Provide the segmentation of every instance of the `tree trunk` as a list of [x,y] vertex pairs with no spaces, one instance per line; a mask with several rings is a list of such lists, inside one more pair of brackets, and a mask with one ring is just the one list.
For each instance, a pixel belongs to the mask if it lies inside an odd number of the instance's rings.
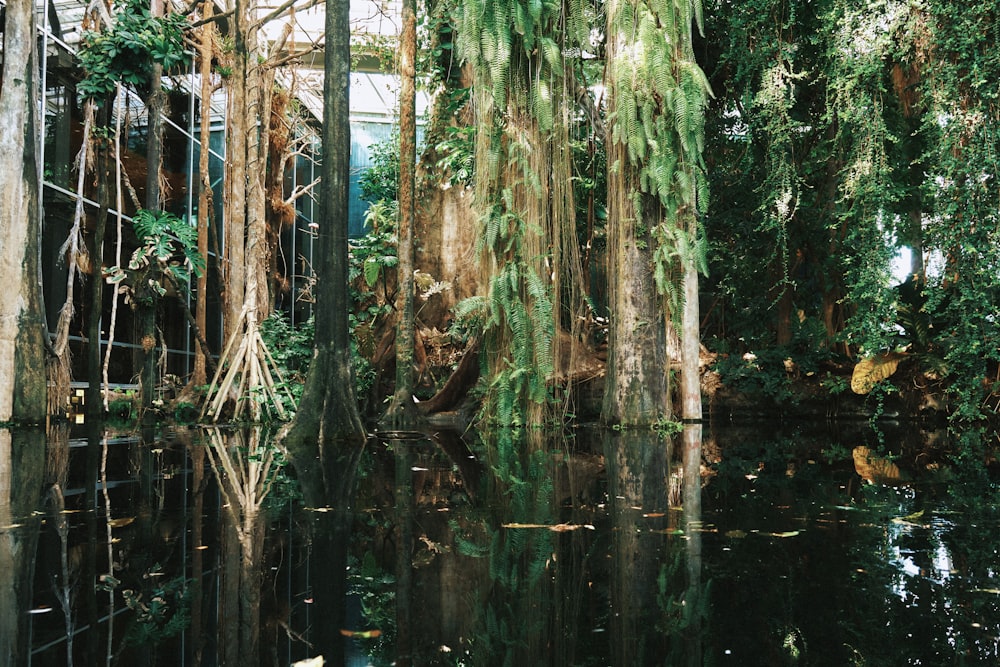
[[414,258],[413,235],[415,220],[415,178],[416,156],[415,87],[416,27],[415,0],[405,0],[402,4],[402,29],[399,48],[401,84],[400,106],[399,199],[398,247],[397,251],[399,262],[397,271],[399,287],[397,311],[399,315],[396,338],[396,388],[385,419],[397,426],[413,421],[416,412],[413,403],[414,313]]
[[[608,192],[613,193],[609,200],[608,253],[609,343],[602,420],[605,424],[619,424],[627,426],[647,425],[671,414],[667,374],[668,362],[666,351],[668,316],[664,314],[661,300],[657,295],[653,272],[651,240],[642,238],[637,229],[641,227],[650,228],[657,222],[651,219],[657,208],[647,195],[641,195],[644,210],[636,210],[633,204],[634,199],[625,194],[636,190],[635,175],[620,144],[610,144],[608,148],[608,164],[614,164],[618,159],[619,169],[608,174]],[[609,53],[614,41],[609,39]]]
[[[206,332],[207,301],[208,245],[209,221],[211,216],[212,194],[209,168],[211,129],[211,61],[213,49],[214,24],[211,20],[214,5],[211,0],[205,0],[202,7],[202,20],[210,21],[201,27],[199,45],[202,108],[201,109],[200,130],[198,223],[198,252],[206,261],[206,269],[197,277],[196,290],[195,320],[198,329],[202,332]],[[207,383],[206,356],[209,352],[199,342],[195,351],[192,383],[196,387]]]
[[349,104],[350,33],[348,0],[337,0],[327,6],[324,95],[323,150],[321,200],[323,215],[317,237],[315,327],[313,359],[296,416],[284,433],[290,447],[305,447],[322,457],[325,448],[336,446],[337,441],[355,443],[365,440],[365,432],[357,407],[350,358],[347,233],[350,147]]
[[[160,174],[162,159],[162,121],[165,96],[161,85],[162,67],[154,64],[150,78],[151,91],[147,100],[148,125],[146,162],[147,166],[145,209],[151,212],[159,213],[162,205],[162,198],[160,188]],[[156,365],[156,345],[157,341],[156,314],[159,297],[146,286],[142,287],[150,298],[138,300],[138,317],[142,339],[142,362],[140,379],[141,397],[141,418],[144,424],[150,424],[155,415],[152,409],[157,380]],[[157,0],[151,0],[151,13],[155,16],[163,15],[162,4]]]
[[39,174],[36,159],[38,93],[35,78],[36,67],[34,47],[36,43],[34,3],[29,0],[10,0],[6,7],[6,27],[3,43],[3,63],[0,81],[0,127],[6,128],[0,134],[0,274],[8,283],[8,289],[0,290],[0,422],[12,421],[40,423],[46,415],[45,329],[40,276],[40,220],[38,196]]
[[[90,282],[90,309],[88,315],[88,345],[87,349],[88,365],[88,386],[86,394],[87,415],[91,418],[98,418],[103,414],[102,381],[103,364],[101,350],[101,324],[103,308],[104,279],[102,273],[104,258],[104,245],[108,214],[110,206],[110,190],[108,181],[110,176],[109,155],[110,151],[109,140],[104,136],[97,141],[96,165],[98,213],[95,222],[91,254],[93,269]],[[113,101],[106,100],[99,110],[99,126],[106,127],[110,116],[108,111]]]
[[245,246],[247,181],[247,142],[248,126],[251,121],[246,115],[247,78],[248,74],[246,32],[249,21],[247,0],[236,0],[234,13],[230,21],[229,33],[234,36],[233,63],[232,74],[228,80],[225,179],[223,204],[224,234],[224,299],[223,340],[228,342],[240,325],[245,296],[246,268]]
[[[356,403],[350,360],[350,340],[348,326],[347,262],[348,258],[347,225],[350,145],[349,111],[350,45],[349,0],[333,0],[327,4],[323,128],[323,150],[321,200],[323,215],[317,237],[317,285],[313,358],[299,407],[293,420],[281,435],[302,485],[305,502],[311,507],[328,507],[334,511],[313,513],[314,548],[325,564],[314,583],[316,611],[329,628],[343,628],[347,548],[349,541],[356,468],[366,437]],[[338,631],[320,633],[314,649],[333,665],[343,663],[343,639]]]
[[[681,322],[681,392],[682,416],[685,421],[702,421],[702,403],[700,373],[700,332],[699,283],[698,268],[693,256],[682,257],[684,300]],[[691,212],[687,226],[690,239],[695,239],[697,232],[697,220]]]

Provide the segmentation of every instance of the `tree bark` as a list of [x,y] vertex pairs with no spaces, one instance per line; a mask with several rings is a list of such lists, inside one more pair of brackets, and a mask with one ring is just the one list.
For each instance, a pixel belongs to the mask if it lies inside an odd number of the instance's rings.
[[414,258],[413,235],[415,220],[416,115],[415,106],[416,0],[405,0],[402,4],[402,28],[399,51],[401,83],[400,109],[399,219],[397,232],[398,276],[399,288],[397,306],[398,315],[396,342],[396,385],[392,401],[386,415],[386,420],[397,426],[412,422],[416,413],[413,402],[414,314]]
[[[207,304],[208,242],[210,211],[212,204],[212,192],[209,168],[211,129],[211,70],[212,46],[215,27],[214,21],[201,27],[199,38],[199,48],[202,104],[200,126],[198,226],[198,252],[206,261],[206,269],[196,280],[196,294],[195,319],[197,328],[202,332],[206,331]],[[207,384],[206,357],[210,352],[199,342],[195,351],[193,373],[191,383],[197,386]],[[214,6],[212,0],[205,0],[202,6],[203,20],[211,19]]]
[[[333,0],[327,4],[323,128],[323,150],[321,198],[322,216],[317,238],[315,332],[313,356],[300,404],[293,421],[283,430],[280,439],[288,451],[302,485],[305,502],[312,507],[332,510],[313,513],[314,548],[325,564],[314,583],[316,611],[330,629],[343,627],[347,548],[349,540],[356,469],[365,441],[365,432],[357,407],[350,361],[347,279],[348,257],[347,227],[350,143],[349,112],[350,45],[349,0]],[[329,665],[343,663],[343,639],[338,631],[320,633],[315,650],[326,657]]]
[[235,0],[235,10],[230,21],[230,34],[234,36],[233,65],[228,90],[225,177],[223,205],[224,233],[224,299],[223,340],[228,342],[240,324],[245,295],[246,269],[245,245],[247,184],[247,137],[249,120],[246,114],[247,78],[248,74],[246,32],[249,22],[247,0]]
[[[700,372],[700,320],[698,268],[694,256],[682,257],[684,301],[681,322],[681,392],[682,416],[685,421],[701,422],[702,417],[702,402]],[[688,216],[688,233],[693,245],[697,234],[697,221],[692,211]]]
[[[95,222],[91,254],[93,269],[90,282],[90,309],[88,315],[88,344],[87,348],[88,366],[88,386],[86,394],[87,415],[92,418],[98,418],[103,414],[102,381],[103,364],[101,350],[101,324],[103,309],[104,279],[102,273],[104,258],[104,245],[110,202],[110,190],[108,181],[110,176],[109,156],[110,150],[109,140],[104,136],[97,140],[96,164],[98,213]],[[99,110],[99,126],[106,127],[110,116],[109,111],[112,100],[106,100]]]
[[327,6],[324,97],[322,184],[321,195],[322,220],[317,233],[317,259],[314,265],[317,276],[313,359],[296,416],[284,434],[290,447],[320,448],[319,455],[337,442],[356,443],[365,439],[365,430],[358,411],[350,359],[347,220],[348,212],[350,140],[349,115],[349,79],[350,55],[349,0],[337,0]]
[[[671,414],[667,376],[668,360],[666,352],[667,322],[654,280],[651,240],[641,238],[638,227],[652,228],[656,207],[647,195],[641,195],[644,210],[635,210],[632,198],[620,193],[609,199],[608,250],[609,344],[602,417],[603,423],[630,426],[648,425]],[[618,155],[619,169],[608,174],[608,192],[626,193],[635,191],[634,174],[621,145],[608,145],[609,165]]]
[[34,3],[29,0],[12,0],[7,3],[0,91],[0,127],[6,128],[0,134],[0,276],[9,281],[8,288],[0,291],[0,423],[9,421],[41,423],[46,415],[45,328],[40,277],[40,219],[38,193],[39,173],[36,160],[37,124],[36,44]]

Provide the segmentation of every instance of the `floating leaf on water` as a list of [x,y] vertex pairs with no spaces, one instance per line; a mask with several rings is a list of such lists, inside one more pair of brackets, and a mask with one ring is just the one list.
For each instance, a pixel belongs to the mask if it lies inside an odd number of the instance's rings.
[[781,538],[785,538],[794,537],[800,534],[801,531],[797,530],[792,530],[794,531],[774,532],[763,533],[769,536]]
[[354,631],[345,629],[341,629],[339,633],[343,636],[353,638],[375,638],[381,636],[381,630],[377,629],[362,631]]
[[524,529],[547,529],[554,532],[562,532],[571,531],[583,528],[591,530],[595,530],[595,526],[588,524],[568,524],[564,523],[558,524],[543,524],[521,523],[508,523],[501,526],[505,528]]

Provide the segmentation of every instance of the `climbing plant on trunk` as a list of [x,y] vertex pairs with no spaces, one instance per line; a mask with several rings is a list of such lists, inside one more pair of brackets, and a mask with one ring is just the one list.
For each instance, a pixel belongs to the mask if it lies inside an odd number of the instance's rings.
[[609,196],[609,259],[611,323],[608,373],[602,420],[627,425],[649,424],[671,414],[667,369],[666,344],[672,327],[681,327],[682,391],[685,419],[701,419],[698,367],[699,334],[697,274],[705,269],[705,244],[697,219],[707,205],[707,186],[703,157],[705,108],[711,91],[706,77],[696,62],[692,46],[693,28],[702,24],[700,0],[614,0],[608,4],[607,66],[609,94],[608,180]]
[[567,149],[568,81],[564,50],[586,42],[582,3],[571,3],[571,8],[552,1],[509,2],[464,0],[458,8],[458,53],[474,70],[473,103],[476,117],[475,206],[480,218],[478,249],[487,292],[462,309],[481,308],[485,328],[481,355],[489,383],[484,413],[504,425],[541,423],[547,417],[550,395],[549,386],[559,357],[555,349],[564,301],[571,327],[582,306],[582,279],[576,242],[570,153]]

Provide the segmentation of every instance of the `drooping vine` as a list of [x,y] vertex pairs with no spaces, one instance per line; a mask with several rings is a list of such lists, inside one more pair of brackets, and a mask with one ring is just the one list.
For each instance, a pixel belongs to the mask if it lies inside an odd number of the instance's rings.
[[488,295],[475,301],[485,309],[484,362],[489,380],[484,413],[507,425],[542,422],[550,394],[548,387],[558,356],[554,350],[562,309],[560,296],[570,292],[568,310],[574,309],[581,290],[564,289],[564,283],[582,284],[578,258],[575,237],[571,183],[571,162],[566,129],[568,118],[564,49],[579,38],[583,22],[568,20],[562,4],[548,0],[467,0],[458,6],[458,53],[474,70],[473,104],[476,118],[475,201],[480,217],[479,247]]

